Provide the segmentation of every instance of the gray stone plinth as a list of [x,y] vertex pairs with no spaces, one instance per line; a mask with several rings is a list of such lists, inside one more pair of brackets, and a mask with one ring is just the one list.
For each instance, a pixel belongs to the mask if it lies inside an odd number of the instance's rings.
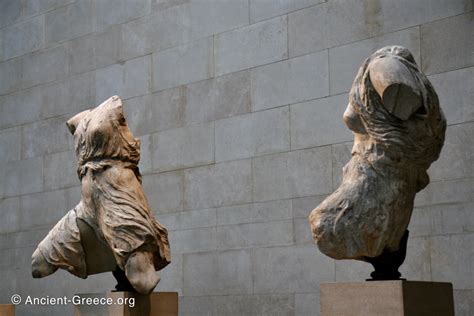
[[368,282],[326,283],[321,283],[320,290],[321,295],[320,298],[321,316],[339,316],[352,315],[377,316],[381,315],[388,316],[429,316],[433,315],[444,316],[454,316],[453,289],[451,283],[437,282],[403,281],[372,281]]
[[[154,292],[149,295],[145,295],[129,292],[112,292],[110,293],[78,294],[80,298],[85,300],[104,299],[111,299],[115,303],[110,305],[106,304],[86,304],[76,305],[74,316],[94,315],[113,316],[163,316],[178,316],[178,292]],[[131,298],[133,303],[129,304]],[[125,304],[118,304],[119,301]]]

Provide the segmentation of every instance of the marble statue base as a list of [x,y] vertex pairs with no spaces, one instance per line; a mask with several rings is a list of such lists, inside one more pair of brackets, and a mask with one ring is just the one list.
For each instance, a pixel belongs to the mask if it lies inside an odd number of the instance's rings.
[[337,283],[322,283],[320,287],[320,302],[321,316],[342,316],[349,315],[354,316],[358,315],[371,316],[430,316],[434,315],[441,316],[454,316],[453,289],[451,283],[412,281],[376,281]]
[[[154,292],[149,295],[145,295],[129,292],[109,292],[111,293],[77,294],[84,303],[75,306],[75,316],[89,316],[93,315],[114,316],[176,316],[178,315],[178,292]],[[109,298],[109,302],[104,301]],[[110,304],[111,300],[114,303]]]
[[15,305],[11,304],[0,304],[0,315],[3,316],[15,316]]

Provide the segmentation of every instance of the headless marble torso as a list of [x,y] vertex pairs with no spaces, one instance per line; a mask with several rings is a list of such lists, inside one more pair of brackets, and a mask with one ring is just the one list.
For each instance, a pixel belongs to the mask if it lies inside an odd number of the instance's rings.
[[407,49],[399,46],[390,46],[377,51],[364,62],[357,75],[350,93],[350,101],[344,116],[345,123],[354,133],[354,142],[351,161],[343,168],[343,179],[339,188],[310,213],[309,220],[314,240],[323,253],[335,259],[352,259],[365,260],[379,256],[385,251],[396,251],[409,223],[415,195],[430,182],[426,171],[432,162],[438,158],[444,139],[446,122],[439,106],[437,96],[428,80],[419,70],[412,56]]
[[159,280],[153,271],[163,269],[170,261],[170,257],[167,231],[154,217],[150,210],[141,185],[141,179],[137,164],[139,160],[139,140],[135,139],[129,130],[123,115],[122,102],[118,97],[112,97],[94,109],[79,113],[67,122],[68,128],[74,136],[76,154],[79,164],[78,173],[82,186],[82,198],[78,205],[61,219],[40,244],[33,255],[33,276],[42,277],[52,273],[58,268],[63,268],[76,275],[84,278],[91,274],[112,270],[117,266],[124,271],[132,286],[140,293],[147,293],[153,290]]

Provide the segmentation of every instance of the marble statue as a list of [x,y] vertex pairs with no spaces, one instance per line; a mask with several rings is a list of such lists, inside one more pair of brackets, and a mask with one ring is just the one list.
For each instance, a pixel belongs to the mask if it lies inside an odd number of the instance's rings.
[[144,294],[150,293],[160,280],[157,271],[171,263],[167,230],[154,217],[150,209],[141,184],[141,177],[138,167],[140,156],[140,141],[133,136],[129,129],[124,116],[121,98],[113,96],[95,108],[81,112],[67,121],[66,125],[74,136],[76,154],[78,162],[77,173],[82,185],[81,201],[60,220],[40,243],[32,256],[32,275],[37,279],[54,273],[59,267],[79,277],[85,278],[89,275],[108,271],[112,271],[118,282],[116,289],[122,291],[133,291]]
[[344,122],[354,135],[354,142],[351,159],[343,169],[343,178],[340,187],[311,212],[309,220],[313,237],[320,251],[330,257],[337,259],[353,259],[366,261],[374,265],[373,279],[398,279],[400,275],[398,269],[405,257],[408,234],[407,227],[409,223],[416,193],[426,187],[429,182],[427,171],[431,163],[438,159],[445,138],[446,122],[439,104],[437,95],[427,77],[421,72],[412,55],[406,48],[399,46],[389,46],[378,50],[364,61],[358,72],[350,92],[349,103],[343,117]]

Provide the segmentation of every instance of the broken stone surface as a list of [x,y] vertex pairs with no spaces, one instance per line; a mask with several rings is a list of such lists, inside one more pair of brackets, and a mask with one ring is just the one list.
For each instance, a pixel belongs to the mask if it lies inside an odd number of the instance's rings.
[[444,141],[446,121],[438,102],[438,98],[431,84],[423,73],[418,68],[412,55],[406,48],[398,46],[388,46],[377,51],[364,61],[354,81],[350,94],[348,106],[343,118],[344,122],[354,132],[354,143],[351,159],[343,170],[343,179],[339,188],[310,213],[309,220],[313,237],[320,251],[334,259],[354,259],[366,261],[366,257],[377,257],[383,253],[397,251],[401,240],[410,221],[415,195],[429,183],[429,178],[426,172],[432,162],[437,160]]
[[150,293],[159,281],[156,271],[160,270],[170,263],[170,256],[167,230],[154,217],[150,209],[142,187],[138,164],[140,157],[140,141],[133,136],[128,127],[123,112],[121,98],[113,96],[94,109],[84,111],[74,116],[66,123],[75,140],[75,150],[78,161],[78,175],[82,185],[82,200],[60,220],[40,243],[32,256],[32,269],[33,277],[40,278],[54,273],[60,267],[79,277],[85,278],[89,275],[109,271],[123,271],[134,290],[142,294]]

